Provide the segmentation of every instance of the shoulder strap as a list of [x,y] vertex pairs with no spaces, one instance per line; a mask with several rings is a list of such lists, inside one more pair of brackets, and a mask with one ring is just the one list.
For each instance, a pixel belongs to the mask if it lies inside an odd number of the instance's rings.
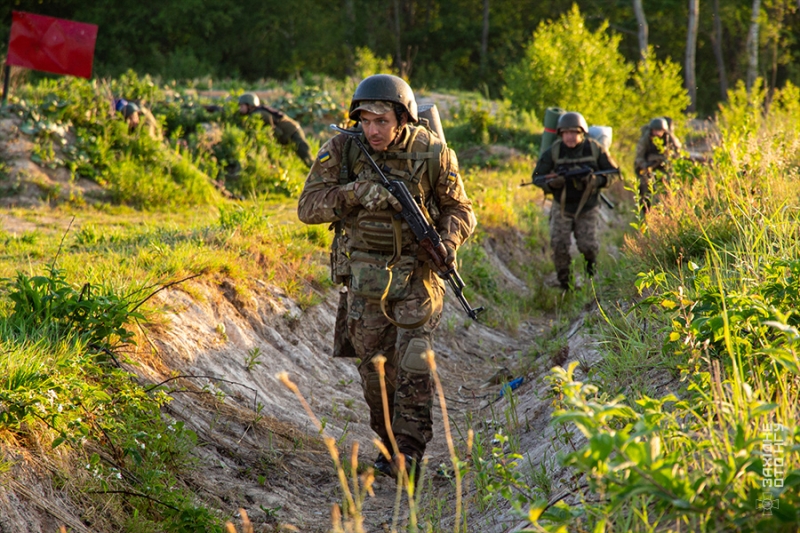
[[352,169],[354,162],[350,160],[350,148],[352,143],[353,145],[352,137],[348,136],[343,147],[343,156],[341,161],[339,177],[339,185],[345,185],[351,181],[350,176],[351,175],[350,170]]
[[551,156],[554,166],[558,166],[560,163],[559,159],[560,155],[560,149],[561,143],[560,139],[556,139],[551,146]]

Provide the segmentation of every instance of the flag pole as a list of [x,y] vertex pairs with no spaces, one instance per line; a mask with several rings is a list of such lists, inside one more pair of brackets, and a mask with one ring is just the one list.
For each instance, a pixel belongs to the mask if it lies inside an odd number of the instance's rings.
[[2,98],[2,108],[7,106],[10,75],[10,66],[7,62],[4,67],[4,78]]

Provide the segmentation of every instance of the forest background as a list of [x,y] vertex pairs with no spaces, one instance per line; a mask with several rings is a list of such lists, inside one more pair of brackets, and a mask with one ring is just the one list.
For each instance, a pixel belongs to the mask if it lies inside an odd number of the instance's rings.
[[[521,60],[537,26],[545,20],[558,18],[570,5],[560,0],[341,0],[338,4],[316,0],[138,0],[13,0],[0,6],[0,53],[5,56],[12,9],[97,24],[99,28],[94,68],[95,76],[116,76],[130,69],[170,80],[195,79],[201,73],[208,75],[208,86],[227,78],[255,81],[268,78],[285,79],[315,73],[339,78],[355,74],[359,48],[367,48],[380,58],[390,58],[395,72],[411,80],[413,87],[478,91],[491,98],[502,96],[507,69]],[[736,81],[761,76],[770,92],[788,81],[800,86],[800,2],[793,0],[582,0],[576,1],[591,31],[606,22],[621,39],[619,49],[628,61],[635,62],[650,45],[659,60],[670,59],[681,66],[683,78],[701,80],[689,109],[710,116]],[[693,62],[695,73],[687,74]]]

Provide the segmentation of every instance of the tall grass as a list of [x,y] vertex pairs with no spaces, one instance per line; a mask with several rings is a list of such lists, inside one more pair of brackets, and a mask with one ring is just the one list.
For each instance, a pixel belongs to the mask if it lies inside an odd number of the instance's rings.
[[[607,346],[614,346],[618,363],[620,353],[663,352],[681,376],[670,385],[671,392],[657,398],[639,392],[609,400],[596,386],[575,381],[571,368],[554,372],[553,381],[564,396],[554,422],[576,425],[588,442],[565,460],[586,478],[590,492],[583,506],[570,508],[571,529],[602,531],[796,531],[800,522],[800,445],[797,405],[800,400],[800,320],[795,312],[800,301],[798,226],[798,150],[800,146],[800,108],[797,89],[790,85],[780,92],[766,112],[765,93],[758,87],[750,94],[738,86],[719,115],[723,138],[710,169],[698,175],[684,168],[637,234],[628,238],[627,254],[643,271],[636,284],[646,296],[622,321],[607,315]],[[536,525],[541,530],[555,531],[563,527],[566,504],[545,509]],[[632,333],[627,325],[650,321],[650,331],[661,331],[649,339]],[[622,362],[632,373],[644,361]]]

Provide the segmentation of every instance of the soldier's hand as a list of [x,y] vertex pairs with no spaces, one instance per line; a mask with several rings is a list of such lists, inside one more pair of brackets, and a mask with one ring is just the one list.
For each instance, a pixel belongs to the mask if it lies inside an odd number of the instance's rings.
[[442,260],[443,265],[433,265],[442,273],[452,268],[456,261],[456,248],[455,244],[448,240],[441,241],[436,250],[437,253]]
[[547,184],[551,189],[562,189],[565,183],[565,179],[563,176],[559,175],[554,178],[548,181]]
[[457,249],[456,245],[452,242],[448,240],[444,240],[442,243],[446,250],[446,255],[444,261],[448,268],[452,268],[455,264],[456,260]]
[[402,211],[402,206],[398,200],[384,187],[378,183],[369,181],[359,181],[344,185],[345,197],[351,199],[347,202],[352,205],[359,203],[366,209],[371,212],[388,209],[390,206],[397,211]]

